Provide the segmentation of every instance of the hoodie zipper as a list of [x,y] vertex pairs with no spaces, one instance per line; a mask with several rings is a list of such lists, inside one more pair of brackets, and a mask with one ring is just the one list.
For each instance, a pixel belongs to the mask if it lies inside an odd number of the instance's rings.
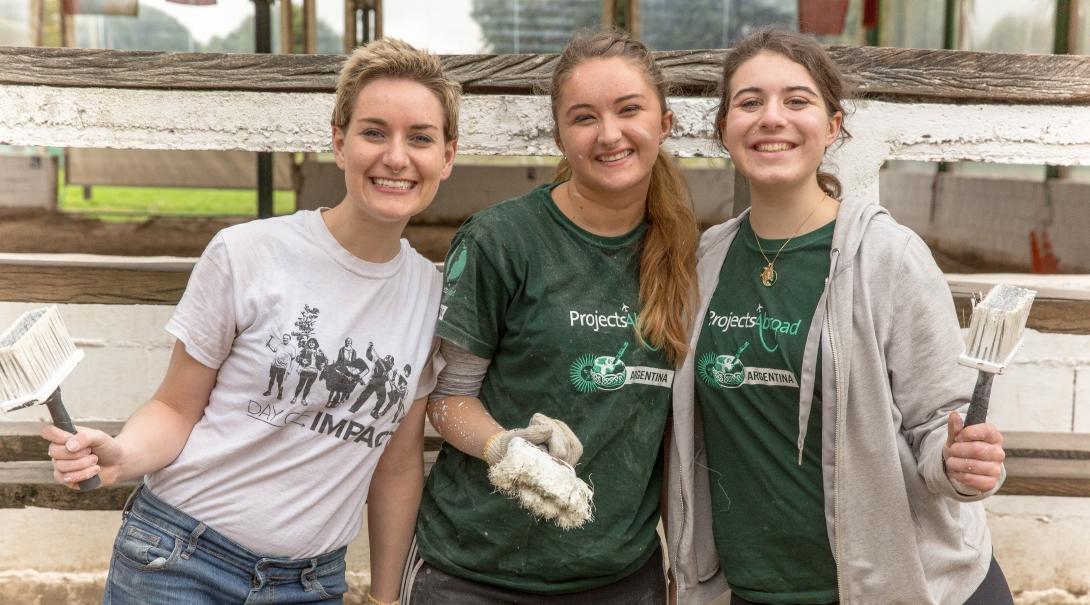
[[[841,535],[839,508],[841,501],[839,473],[842,467],[841,462],[840,441],[843,434],[844,415],[844,408],[842,401],[840,358],[835,339],[835,333],[833,329],[831,289],[826,302],[826,316],[825,320],[834,370],[834,381],[836,413],[836,424],[834,434],[834,507],[833,516],[835,543],[833,546],[839,602],[845,605],[849,603],[848,597],[844,588],[841,566],[843,559],[841,548]],[[834,271],[836,266],[835,257],[839,257],[839,249],[834,248],[831,253],[834,257],[832,264]]]

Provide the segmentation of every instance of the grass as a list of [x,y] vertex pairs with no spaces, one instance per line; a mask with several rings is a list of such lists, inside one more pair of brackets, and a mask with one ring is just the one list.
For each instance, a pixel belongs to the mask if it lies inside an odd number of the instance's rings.
[[[82,186],[64,184],[64,173],[61,169],[58,182],[59,192],[59,209],[65,212],[94,215],[105,220],[141,220],[157,216],[184,217],[239,216],[257,216],[257,190],[99,186],[91,187],[91,199],[84,199]],[[274,213],[278,215],[295,212],[295,192],[276,190],[273,196]]]

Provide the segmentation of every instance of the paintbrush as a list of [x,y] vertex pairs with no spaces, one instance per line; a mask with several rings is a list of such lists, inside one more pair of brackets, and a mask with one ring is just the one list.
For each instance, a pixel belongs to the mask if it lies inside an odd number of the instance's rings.
[[974,305],[966,340],[965,352],[959,357],[959,364],[978,369],[978,376],[965,421],[965,426],[983,423],[987,416],[992,381],[996,374],[1002,374],[1023,341],[1022,337],[1036,291],[1007,284],[1000,284],[993,287],[985,297]]
[[[83,357],[83,352],[76,348],[55,306],[25,312],[0,338],[0,411],[8,412],[42,403],[46,405],[55,426],[71,434],[76,434],[75,428],[61,400],[60,385]],[[100,479],[96,476],[79,483],[80,490],[87,491],[99,487]]]

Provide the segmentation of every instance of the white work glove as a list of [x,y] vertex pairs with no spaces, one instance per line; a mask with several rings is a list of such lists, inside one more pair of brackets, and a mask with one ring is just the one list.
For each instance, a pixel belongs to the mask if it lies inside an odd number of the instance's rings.
[[573,466],[577,463],[584,451],[579,439],[565,422],[535,412],[526,428],[507,430],[493,435],[486,443],[483,454],[484,459],[489,466],[496,464],[506,455],[508,446],[513,438],[519,437],[530,443],[543,448],[552,456]]

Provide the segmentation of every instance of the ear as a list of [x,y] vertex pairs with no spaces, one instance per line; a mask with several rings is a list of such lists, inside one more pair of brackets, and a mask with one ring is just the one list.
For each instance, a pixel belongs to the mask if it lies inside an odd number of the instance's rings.
[[554,127],[553,131],[554,137],[554,141],[557,147],[563,156],[565,153],[564,146],[561,139],[558,127]]
[[446,180],[452,173],[454,159],[455,159],[458,141],[457,139],[453,139],[445,144],[444,155],[444,163],[439,180]]
[[667,109],[662,115],[660,125],[660,145],[671,135],[675,120],[675,116],[673,112]]
[[340,127],[333,126],[332,131],[332,136],[333,148],[336,164],[341,170],[345,170],[345,163],[343,150],[345,139],[343,131]]
[[725,136],[725,116],[715,122],[715,129],[718,139],[724,150],[727,146],[727,142]]
[[842,112],[837,111],[829,120],[826,138],[826,147],[832,145],[836,140],[842,127],[844,117]]

